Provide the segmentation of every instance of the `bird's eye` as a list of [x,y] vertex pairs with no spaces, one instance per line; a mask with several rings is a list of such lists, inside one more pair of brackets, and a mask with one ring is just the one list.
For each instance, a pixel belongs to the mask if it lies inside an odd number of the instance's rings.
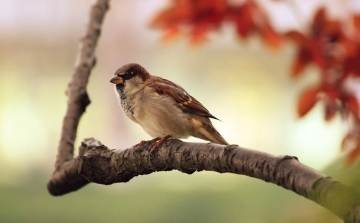
[[134,75],[132,71],[131,73],[126,73],[122,75],[122,78],[125,80],[131,79]]

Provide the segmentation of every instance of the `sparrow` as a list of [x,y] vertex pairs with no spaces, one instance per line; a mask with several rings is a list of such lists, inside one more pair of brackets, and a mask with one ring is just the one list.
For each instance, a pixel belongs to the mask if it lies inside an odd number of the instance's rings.
[[[134,63],[130,63],[119,68],[109,82],[115,84],[115,90],[121,106],[128,118],[140,125],[147,134],[154,138],[150,153],[152,153],[169,138],[187,138],[191,136],[216,143],[225,145],[229,145],[214,127],[209,118],[220,120],[214,116],[197,100],[189,94],[180,86],[166,79],[156,76],[151,75],[145,68],[138,64]],[[139,146],[143,141],[134,146]]]

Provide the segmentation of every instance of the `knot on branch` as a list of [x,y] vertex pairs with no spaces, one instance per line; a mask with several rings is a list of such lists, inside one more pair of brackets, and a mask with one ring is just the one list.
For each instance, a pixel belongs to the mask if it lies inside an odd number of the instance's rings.
[[83,141],[80,148],[78,158],[79,162],[78,173],[85,177],[88,181],[93,182],[102,182],[105,184],[110,184],[114,182],[112,180],[106,177],[115,170],[108,170],[113,166],[108,164],[111,162],[111,156],[114,154],[110,150],[99,141],[93,138],[88,138]]
[[99,141],[93,138],[86,138],[82,143],[81,147],[80,148],[80,154],[83,154],[87,152],[85,151],[92,148],[99,149],[107,149],[107,147]]

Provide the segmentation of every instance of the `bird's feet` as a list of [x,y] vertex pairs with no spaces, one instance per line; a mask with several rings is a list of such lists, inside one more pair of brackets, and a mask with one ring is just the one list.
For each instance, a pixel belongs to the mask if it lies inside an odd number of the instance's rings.
[[147,142],[151,142],[152,144],[161,139],[162,138],[158,137],[156,138],[155,138],[151,140],[148,141],[144,140],[141,141],[133,146],[135,148],[136,148],[142,145]]
[[168,135],[162,138],[156,138],[151,141],[154,141],[153,145],[152,145],[150,150],[150,154],[153,154],[159,146],[161,146],[165,141],[171,137],[171,135]]

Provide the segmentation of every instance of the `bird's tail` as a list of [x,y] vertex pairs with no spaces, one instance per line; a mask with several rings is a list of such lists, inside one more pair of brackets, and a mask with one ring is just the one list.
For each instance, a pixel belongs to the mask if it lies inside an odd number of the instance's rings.
[[[211,122],[208,118],[204,118],[204,120],[202,120],[201,125],[196,125],[197,123],[193,126],[198,126],[196,127],[198,128],[195,127],[195,130],[193,136],[196,137],[209,141],[220,144],[225,145],[229,145],[229,144],[220,134],[214,127]],[[193,124],[195,122],[198,122],[198,120],[193,120]]]

